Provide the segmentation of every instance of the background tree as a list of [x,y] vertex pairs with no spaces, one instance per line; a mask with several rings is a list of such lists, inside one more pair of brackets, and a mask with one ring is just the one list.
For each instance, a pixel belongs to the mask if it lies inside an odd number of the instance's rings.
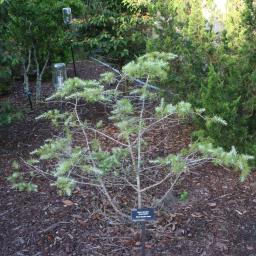
[[68,1],[50,1],[28,0],[22,1],[20,0],[10,1],[9,7],[9,11],[11,19],[8,27],[10,35],[22,57],[22,61],[24,69],[24,82],[25,90],[29,91],[28,74],[32,64],[36,67],[36,99],[39,100],[41,95],[41,89],[42,79],[47,65],[62,56],[63,62],[67,56],[68,43],[65,40],[66,36],[63,23],[62,12],[62,8],[68,6],[72,7],[74,13],[79,13],[82,6],[80,1],[66,0]]
[[241,46],[244,42],[245,38],[244,36],[245,32],[245,28],[242,22],[242,18],[245,7],[245,1],[241,0],[228,0],[227,3],[226,14],[224,19],[225,27],[225,32],[224,34],[228,43],[227,46],[229,50],[237,52]]
[[203,16],[202,0],[193,0],[191,1],[190,2],[190,14],[188,20],[188,26],[187,30],[188,36],[192,39],[194,43],[200,44],[201,43],[205,33],[206,24],[205,19]]
[[85,7],[84,20],[78,20],[76,25],[78,32],[78,45],[81,45],[87,51],[94,53],[99,53],[110,61],[121,65],[126,62],[132,59],[137,55],[142,54],[145,50],[147,31],[147,26],[149,18],[145,5],[137,5],[136,1],[108,0],[102,1],[88,1]]
[[0,32],[1,36],[0,41],[0,95],[7,94],[10,88],[12,80],[12,67],[17,63],[17,59],[14,56],[11,49],[9,39],[7,35],[7,26],[9,19],[9,5],[7,1],[3,1],[0,5]]
[[10,92],[11,86],[13,82],[12,75],[12,68],[18,63],[18,59],[15,55],[12,50],[10,39],[7,34],[8,29],[9,15],[9,1],[0,1],[0,36],[1,34],[0,41],[0,99],[0,126],[9,124],[13,121],[17,120],[21,118],[21,112],[17,111],[8,100],[2,97],[6,97]]
[[160,50],[173,52],[179,56],[179,58],[172,67],[167,85],[162,85],[168,87],[176,96],[176,100],[186,99],[194,103],[198,104],[200,91],[200,85],[203,80],[206,79],[208,65],[214,58],[216,50],[214,46],[215,36],[212,31],[206,29],[206,22],[202,12],[202,5],[201,1],[181,1],[168,1],[162,0],[157,2],[152,10],[152,15],[155,20],[154,32],[152,37],[148,40],[147,47],[148,51]]

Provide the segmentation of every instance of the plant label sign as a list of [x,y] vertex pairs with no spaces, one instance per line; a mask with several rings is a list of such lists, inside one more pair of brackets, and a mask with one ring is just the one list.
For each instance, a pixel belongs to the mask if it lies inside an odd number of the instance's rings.
[[139,209],[132,209],[131,214],[132,221],[137,222],[153,221],[155,220],[155,216],[154,209],[152,208],[143,208]]

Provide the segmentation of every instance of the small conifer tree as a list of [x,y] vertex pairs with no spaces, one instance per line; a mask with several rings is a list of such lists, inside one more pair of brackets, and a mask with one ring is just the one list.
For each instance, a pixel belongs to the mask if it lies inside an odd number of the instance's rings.
[[[61,127],[62,136],[47,140],[44,145],[32,152],[35,159],[29,162],[34,171],[53,176],[55,180],[54,185],[56,185],[60,192],[70,195],[76,186],[84,184],[98,188],[103,194],[119,219],[128,218],[130,209],[135,207],[140,208],[147,206],[157,207],[162,205],[171,192],[181,176],[192,168],[208,161],[213,161],[217,164],[223,164],[239,169],[244,179],[250,170],[248,163],[250,156],[240,155],[233,148],[230,152],[226,152],[221,148],[214,148],[212,144],[202,143],[193,145],[188,149],[175,154],[168,153],[163,155],[154,154],[151,149],[157,146],[147,138],[159,129],[164,132],[163,124],[174,126],[187,119],[199,116],[209,123],[217,123],[226,124],[224,120],[215,116],[209,117],[203,115],[204,109],[194,109],[189,102],[180,102],[175,105],[166,102],[150,89],[149,82],[166,79],[170,60],[177,57],[173,54],[154,52],[143,56],[123,67],[123,76],[132,80],[139,78],[146,79],[143,87],[132,87],[128,94],[118,90],[120,82],[115,89],[104,90],[104,84],[113,81],[113,75],[104,75],[102,81],[96,81],[92,80],[84,81],[77,78],[68,80],[62,89],[58,90],[49,100],[63,99],[73,108],[63,113],[57,110],[51,110],[38,117],[51,120],[54,126]],[[103,120],[99,120],[96,124],[84,118],[81,112],[82,101],[88,104],[99,102],[111,107],[109,119],[110,125]],[[40,162],[51,160],[51,170],[42,169]],[[123,193],[129,194],[129,202],[122,202]],[[155,191],[160,188],[162,195],[156,198]],[[112,81],[106,81],[107,77]]]

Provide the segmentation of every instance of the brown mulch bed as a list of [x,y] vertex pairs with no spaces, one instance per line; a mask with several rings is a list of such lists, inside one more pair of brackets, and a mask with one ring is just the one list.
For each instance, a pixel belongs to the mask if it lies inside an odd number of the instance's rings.
[[[39,186],[39,191],[35,193],[16,192],[5,179],[11,172],[11,162],[15,159],[19,160],[28,158],[30,152],[41,145],[45,140],[57,132],[45,121],[36,121],[35,117],[53,106],[45,104],[38,105],[31,112],[27,100],[23,95],[21,82],[17,82],[9,99],[24,112],[24,118],[19,122],[0,128],[0,251],[0,255],[7,256],[11,255],[20,256],[41,256],[51,255],[55,256],[78,255],[140,255],[139,225],[109,225],[94,208],[101,208],[105,201],[98,192],[88,187],[76,191],[72,197],[63,197],[59,196],[49,180],[38,177],[36,182]],[[148,233],[146,246],[148,255],[189,256],[256,256],[256,173],[252,173],[245,183],[239,183],[239,174],[233,171],[207,164],[185,175],[174,191],[177,196],[183,191],[189,192],[189,199],[185,202],[169,200],[165,204],[165,213],[161,213],[155,223],[147,224]],[[191,129],[187,124],[166,130],[163,149],[173,153],[190,142],[189,136]],[[90,61],[78,62],[78,73],[81,78],[96,79],[107,69]],[[48,95],[52,91],[50,83],[44,83],[44,95]],[[152,136],[152,140],[157,140],[157,136]],[[72,68],[68,71],[72,76]]]

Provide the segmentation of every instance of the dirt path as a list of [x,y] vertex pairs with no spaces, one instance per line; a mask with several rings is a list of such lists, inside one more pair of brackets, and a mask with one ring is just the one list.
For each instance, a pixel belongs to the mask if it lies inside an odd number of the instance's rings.
[[[11,171],[11,162],[15,159],[20,160],[29,156],[29,152],[41,145],[44,140],[56,132],[47,122],[36,121],[35,117],[50,107],[44,103],[30,112],[27,100],[23,97],[21,84],[17,83],[14,94],[10,97],[12,101],[25,112],[23,120],[6,127],[0,129],[0,251],[0,255],[7,256],[11,255],[20,256],[41,256],[51,255],[55,256],[76,255],[139,255],[139,236],[137,226],[127,226],[109,225],[101,220],[101,216],[95,209],[95,205],[100,208],[104,201],[98,193],[89,187],[78,191],[70,198],[59,197],[47,179],[37,178],[39,193],[21,193],[12,189],[6,180]],[[215,167],[209,164],[194,170],[185,175],[175,191],[177,197],[182,191],[186,191],[190,194],[187,202],[166,202],[166,214],[161,214],[156,224],[148,225],[149,234],[147,245],[147,255],[190,256],[225,256],[256,256],[256,173],[252,174],[245,183],[241,184],[235,172]],[[175,130],[169,129],[163,147],[168,150],[189,144],[189,128],[184,125]],[[78,72],[81,77],[91,79],[96,78],[106,69],[89,61],[78,63]],[[51,91],[51,84],[45,83],[45,95]],[[173,145],[174,137],[177,144]],[[72,70],[68,70],[71,75]],[[152,139],[157,141],[157,137]]]

